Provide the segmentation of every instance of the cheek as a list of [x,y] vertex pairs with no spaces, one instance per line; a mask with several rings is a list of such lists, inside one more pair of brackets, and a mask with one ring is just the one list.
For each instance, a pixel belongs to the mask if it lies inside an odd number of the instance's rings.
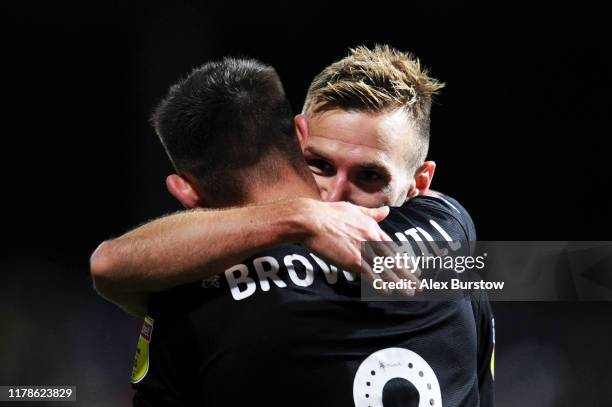
[[387,187],[383,192],[385,197],[391,206],[402,206],[405,202],[408,191],[410,187],[410,181],[404,178],[397,177],[394,182],[390,183]]
[[379,195],[378,200],[378,205],[375,206],[384,206],[382,205],[389,206],[394,206],[395,203],[392,191],[387,191],[389,192],[383,192]]
[[410,188],[410,183],[409,183],[401,185],[397,190],[397,193],[394,198],[396,202],[395,205],[398,206],[402,206],[405,201]]

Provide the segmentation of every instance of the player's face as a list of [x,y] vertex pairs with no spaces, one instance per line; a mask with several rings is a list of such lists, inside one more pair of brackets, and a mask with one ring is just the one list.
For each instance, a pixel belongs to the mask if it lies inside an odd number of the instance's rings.
[[322,199],[326,201],[348,201],[366,207],[375,207],[383,205],[399,206],[405,202],[413,176],[408,173],[407,158],[413,153],[411,140],[415,135],[406,114],[400,110],[386,113],[368,113],[339,110],[333,110],[308,116],[307,121],[308,135],[305,142],[304,155],[307,163],[312,172],[321,192]]

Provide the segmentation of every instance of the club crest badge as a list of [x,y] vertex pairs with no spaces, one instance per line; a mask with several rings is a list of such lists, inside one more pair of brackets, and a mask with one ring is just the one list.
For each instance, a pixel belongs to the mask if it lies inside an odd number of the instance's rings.
[[139,337],[133,367],[131,378],[131,382],[135,384],[141,381],[147,374],[149,367],[149,343],[150,343],[153,330],[153,326],[154,320],[147,316],[145,316]]

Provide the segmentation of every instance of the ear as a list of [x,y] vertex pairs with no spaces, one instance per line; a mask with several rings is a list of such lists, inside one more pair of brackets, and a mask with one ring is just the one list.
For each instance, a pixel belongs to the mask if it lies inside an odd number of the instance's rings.
[[186,179],[176,174],[172,174],[166,178],[166,186],[171,195],[177,199],[182,205],[189,209],[192,209],[200,206],[200,198],[197,192]]
[[415,187],[418,191],[418,195],[423,195],[428,193],[435,171],[436,167],[436,163],[433,161],[426,161],[415,171],[414,183]]
[[409,187],[408,190],[405,201],[407,201],[419,195],[419,190],[416,186],[414,179],[411,182]]
[[296,133],[302,150],[303,151],[305,150],[307,141],[309,136],[308,129],[308,125],[306,117],[302,114],[299,114],[294,117],[294,121]]

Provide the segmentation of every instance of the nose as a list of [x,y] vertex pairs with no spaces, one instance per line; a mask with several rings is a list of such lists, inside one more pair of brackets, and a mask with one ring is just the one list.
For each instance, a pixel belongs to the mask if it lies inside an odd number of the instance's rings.
[[347,200],[349,195],[350,187],[347,177],[341,173],[337,173],[330,184],[328,188],[324,193],[323,199],[328,202],[333,202]]

